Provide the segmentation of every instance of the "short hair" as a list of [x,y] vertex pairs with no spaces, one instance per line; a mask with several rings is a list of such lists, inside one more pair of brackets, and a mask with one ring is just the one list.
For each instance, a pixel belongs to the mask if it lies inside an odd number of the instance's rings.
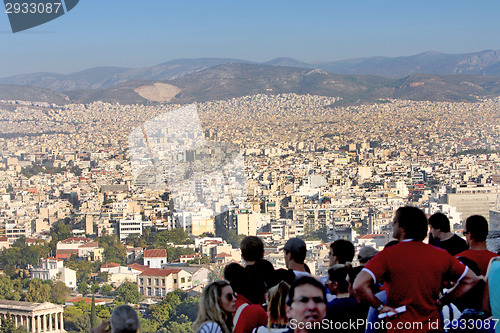
[[477,242],[481,242],[486,241],[489,232],[487,219],[480,215],[472,215],[466,219],[465,227],[466,231],[470,233],[472,238]]
[[448,218],[445,214],[438,212],[429,217],[428,223],[435,229],[439,229],[442,232],[450,232],[450,222]]
[[330,268],[328,271],[328,277],[331,282],[337,282],[338,284],[338,290],[343,293],[348,292],[348,280],[347,282],[346,278],[348,275],[348,268],[344,265],[340,266],[340,264],[338,267]]
[[307,254],[307,252],[297,252],[285,250],[284,249],[285,253],[290,253],[292,258],[294,261],[295,262],[299,264],[304,264],[305,259]]
[[412,239],[416,241],[423,241],[427,235],[428,228],[428,224],[427,219],[423,211],[416,207],[412,206],[405,206],[397,209],[395,216],[395,220],[398,222],[399,226],[405,230],[407,239]]
[[294,281],[290,288],[287,300],[287,305],[290,305],[289,306],[293,303],[293,299],[295,294],[295,289],[300,286],[305,285],[311,285],[321,290],[323,294],[323,299],[325,304],[327,303],[326,296],[326,290],[324,285],[319,281],[315,278],[311,276],[302,276]]
[[353,244],[353,243],[348,240],[343,239],[339,239],[335,241],[330,245],[330,246],[333,253],[337,258],[340,264],[345,264],[348,262],[352,262],[355,254],[355,248]]
[[242,292],[245,284],[245,279],[247,275],[244,267],[237,263],[233,263],[226,265],[223,271],[223,275],[225,280],[229,282],[234,291],[238,293]]
[[263,242],[259,237],[255,236],[247,236],[241,241],[240,245],[241,255],[245,261],[255,261],[263,258],[264,248]]
[[112,313],[110,320],[111,330],[112,333],[134,333],[138,331],[140,324],[139,319],[137,313],[134,309],[127,305],[122,305],[115,308]]

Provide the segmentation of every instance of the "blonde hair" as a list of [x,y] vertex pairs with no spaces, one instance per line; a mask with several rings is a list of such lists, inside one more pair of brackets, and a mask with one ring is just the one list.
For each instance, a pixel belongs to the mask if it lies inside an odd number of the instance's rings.
[[135,333],[139,328],[140,324],[139,319],[137,313],[134,309],[127,305],[122,305],[115,308],[112,313],[110,320],[111,330],[112,333]]
[[230,286],[229,282],[222,280],[218,281],[215,281],[205,287],[199,301],[199,309],[197,317],[193,325],[194,330],[197,332],[204,322],[214,322],[220,326],[223,333],[232,333],[232,315],[225,312],[222,308],[220,304],[221,303],[222,289],[227,286]]
[[282,325],[287,324],[288,321],[286,315],[285,307],[290,286],[287,282],[281,281],[279,284],[269,289],[267,310],[268,314],[268,327],[270,328],[272,324]]

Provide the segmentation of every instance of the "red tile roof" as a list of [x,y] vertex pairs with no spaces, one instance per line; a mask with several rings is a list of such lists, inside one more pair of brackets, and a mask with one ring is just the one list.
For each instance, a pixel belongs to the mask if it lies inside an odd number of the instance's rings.
[[214,257],[217,258],[231,257],[231,255],[225,252],[222,252],[218,254]]
[[162,258],[166,258],[167,256],[167,254],[166,249],[154,249],[152,250],[144,250],[144,252],[143,257],[146,258],[146,257],[151,258],[155,257]]
[[358,237],[358,239],[368,239],[379,238],[383,238],[386,236],[379,234],[366,234],[368,235],[363,235]]
[[121,264],[110,262],[112,263],[108,263],[101,265],[101,269],[104,268],[108,268],[119,267],[120,265]]
[[174,274],[178,273],[183,270],[181,269],[164,269],[152,268],[148,268],[139,275],[142,276],[157,276],[166,277],[170,275],[170,274]]
[[131,264],[126,266],[128,267],[136,270],[143,271],[147,270],[149,267],[150,266],[143,265],[136,263]]

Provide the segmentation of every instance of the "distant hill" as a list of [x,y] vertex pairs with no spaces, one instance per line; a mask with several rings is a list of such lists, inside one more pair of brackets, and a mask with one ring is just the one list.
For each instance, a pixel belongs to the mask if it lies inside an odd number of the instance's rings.
[[342,74],[375,75],[390,77],[399,78],[414,74],[441,74],[439,75],[454,74],[483,75],[492,76],[500,76],[500,51],[488,50],[479,52],[463,54],[447,54],[436,52],[427,52],[416,55],[392,58],[386,57],[372,57],[368,58],[329,62],[318,64],[315,67],[331,72]]
[[[223,100],[247,95],[292,93],[317,95],[343,98],[336,105],[348,105],[374,102],[380,99],[394,98],[416,100],[443,101],[476,101],[478,98],[500,96],[500,77],[488,77],[468,75],[442,75],[414,74],[401,79],[364,75],[345,75],[329,73],[319,69],[315,69],[236,63],[231,63],[208,68],[176,79],[165,81],[138,80],[130,81],[105,89],[84,89],[65,92],[72,103],[89,103],[95,101],[100,101],[124,104],[142,104],[153,102],[155,98],[179,104],[215,100]],[[40,98],[53,98],[52,102],[57,103],[65,99],[65,95],[57,92],[39,88],[0,85],[0,96],[16,96],[24,98],[8,98],[36,101]]]
[[[289,67],[311,69],[320,69],[330,73],[352,75],[373,75],[394,78],[401,78],[416,74],[434,74],[443,75],[454,74],[500,76],[500,51],[487,50],[479,52],[463,54],[447,54],[436,52],[427,52],[411,56],[393,57],[373,57],[313,64],[286,57],[278,58],[259,64],[280,67]],[[70,74],[44,73],[23,74],[5,78],[0,78],[0,84],[26,85],[47,88],[63,92],[68,91],[90,89],[106,89],[130,81],[144,80],[149,81],[164,81],[181,78],[213,67],[225,64],[258,64],[247,60],[223,58],[202,58],[198,59],[179,59],[170,61],[154,66],[141,68],[97,67]]]
[[36,87],[24,86],[10,85],[0,84],[0,100],[19,100],[37,102],[41,102],[54,103],[59,105],[63,105],[69,103],[69,99],[67,95],[53,90],[42,88]]
[[68,74],[44,73],[23,74],[5,78],[0,78],[0,83],[20,85],[38,86],[64,92],[65,91],[92,89],[103,89],[112,87],[128,81],[145,80],[150,80],[163,81],[173,79],[194,73],[203,69],[227,63],[249,63],[248,61],[236,59],[218,58],[202,58],[198,59],[180,59],[167,62],[151,67],[139,68],[103,67],[98,67],[89,69],[79,72]]

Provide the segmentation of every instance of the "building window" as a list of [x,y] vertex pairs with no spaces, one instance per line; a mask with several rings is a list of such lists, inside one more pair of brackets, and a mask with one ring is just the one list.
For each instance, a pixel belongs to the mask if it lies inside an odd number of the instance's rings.
[[175,285],[177,283],[177,279],[176,279],[173,280]]
[[183,276],[181,279],[181,283],[185,283],[185,279]]
[[159,279],[155,279],[155,285],[159,285]]
[[165,286],[165,279],[162,279],[162,286]]
[[152,279],[150,278],[148,278],[148,285],[151,285],[152,283]]

